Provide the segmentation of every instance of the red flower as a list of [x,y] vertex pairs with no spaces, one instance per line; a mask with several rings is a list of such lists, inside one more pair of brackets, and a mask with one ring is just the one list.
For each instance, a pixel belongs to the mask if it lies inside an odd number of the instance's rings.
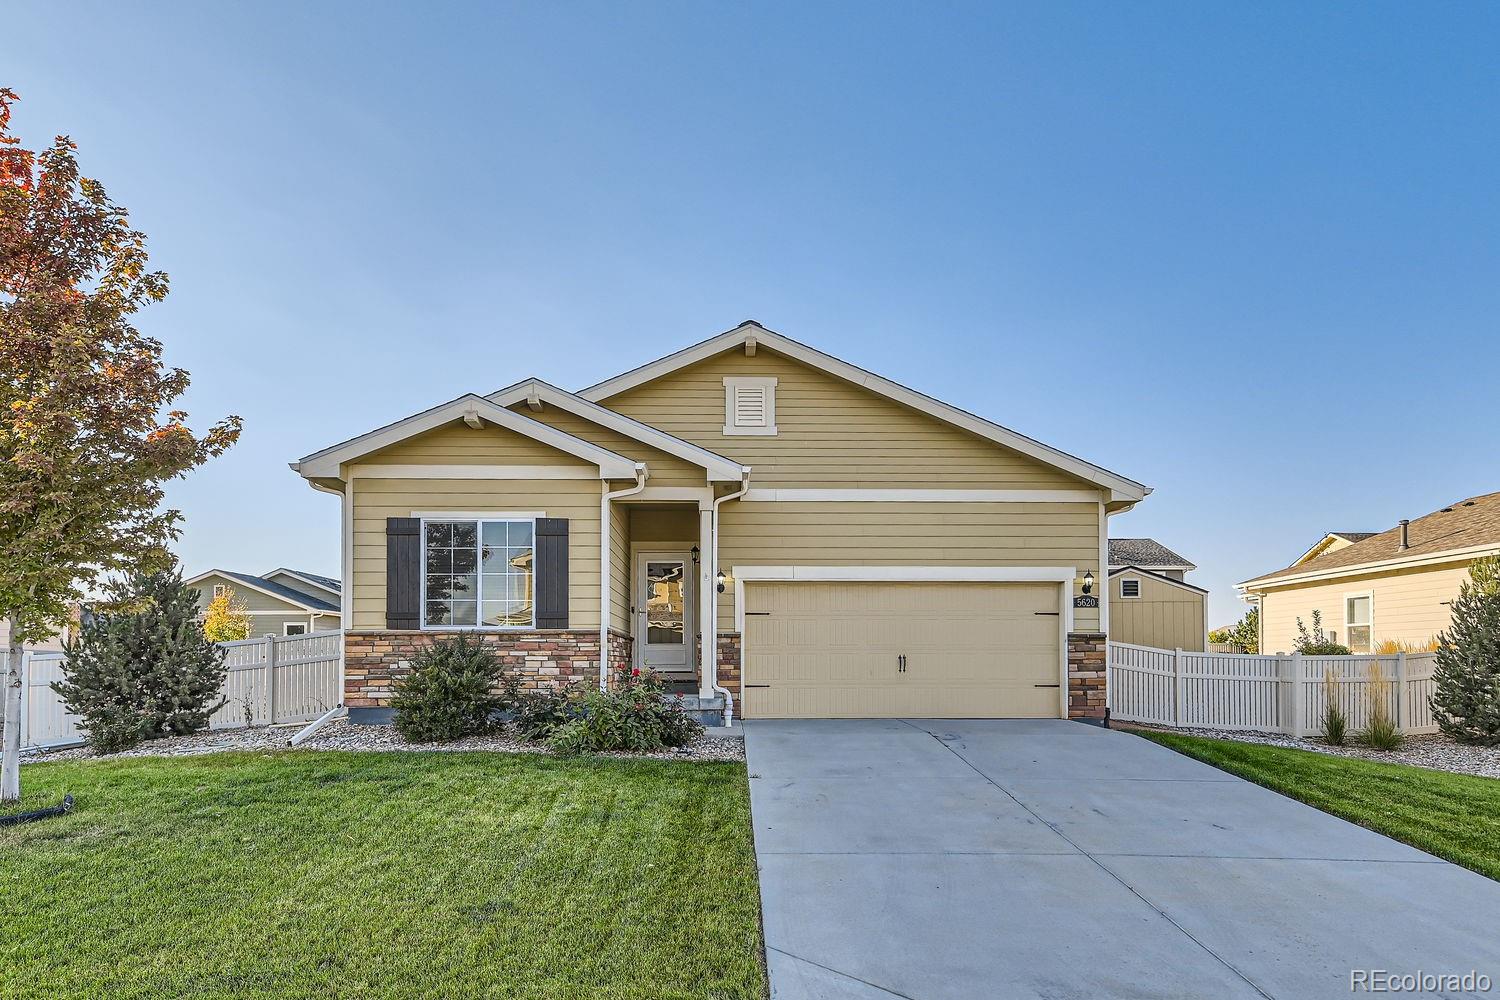
[[631,677],[639,677],[641,672],[639,667],[633,667],[631,671]]

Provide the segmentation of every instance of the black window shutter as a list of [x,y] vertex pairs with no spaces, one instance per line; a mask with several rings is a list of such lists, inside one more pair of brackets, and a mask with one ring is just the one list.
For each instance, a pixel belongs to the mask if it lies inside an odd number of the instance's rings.
[[387,559],[386,598],[386,628],[413,630],[420,628],[421,558],[421,518],[389,517],[387,521],[386,536]]
[[535,595],[535,627],[539,629],[568,629],[568,520],[563,518],[537,518],[535,525],[535,576],[533,584]]

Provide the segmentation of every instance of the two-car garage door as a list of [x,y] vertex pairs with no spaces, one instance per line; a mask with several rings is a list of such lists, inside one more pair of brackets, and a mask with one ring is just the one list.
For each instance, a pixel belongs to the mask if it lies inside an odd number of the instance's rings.
[[745,585],[743,711],[746,718],[999,717],[1058,717],[1061,708],[1059,583],[750,582]]

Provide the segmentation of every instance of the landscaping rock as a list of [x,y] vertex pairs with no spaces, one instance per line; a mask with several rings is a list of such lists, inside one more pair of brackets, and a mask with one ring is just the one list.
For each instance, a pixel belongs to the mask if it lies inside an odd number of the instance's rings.
[[1500,779],[1500,747],[1465,746],[1441,735],[1408,736],[1400,749],[1389,751],[1376,750],[1356,745],[1332,746],[1317,738],[1296,738],[1283,734],[1192,728],[1173,729],[1130,724],[1119,728],[1140,728],[1242,742],[1280,746],[1328,754]]
[[[522,740],[508,728],[488,737],[466,739],[448,743],[407,743],[392,726],[354,725],[342,719],[330,723],[293,751],[286,743],[302,727],[281,727],[216,731],[150,741],[128,751],[98,756],[85,747],[28,753],[22,762],[92,759],[114,759],[156,756],[187,756],[229,751],[283,750],[294,753],[306,750],[393,751],[442,752],[483,751],[514,753],[550,753],[544,746]],[[687,746],[649,754],[608,753],[599,756],[672,760],[717,761],[744,761],[743,737],[704,736]]]

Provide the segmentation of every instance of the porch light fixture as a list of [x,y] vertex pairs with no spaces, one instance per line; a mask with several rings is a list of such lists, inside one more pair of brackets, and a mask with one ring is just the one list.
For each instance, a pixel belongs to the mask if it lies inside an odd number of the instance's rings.
[[715,577],[717,592],[721,594],[725,592],[727,579],[725,572],[720,568]]
[[694,545],[690,550],[693,563],[695,565],[699,564],[700,550],[698,546]]
[[1094,577],[1091,571],[1087,571],[1083,577],[1082,592],[1085,596],[1091,594],[1094,584]]

